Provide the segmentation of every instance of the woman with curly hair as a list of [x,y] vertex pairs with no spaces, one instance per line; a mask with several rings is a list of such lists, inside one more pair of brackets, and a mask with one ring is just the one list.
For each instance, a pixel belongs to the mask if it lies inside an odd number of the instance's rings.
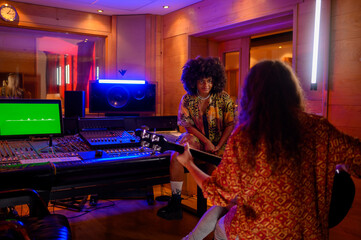
[[[184,127],[186,132],[181,135],[179,139],[180,143],[188,142],[192,148],[197,149],[222,156],[227,140],[234,128],[234,102],[224,90],[226,82],[225,69],[218,58],[208,57],[207,58],[199,57],[187,61],[183,68],[181,80],[187,93],[182,97],[179,107],[178,116],[178,125]],[[184,176],[184,168],[176,159],[177,153],[172,153],[170,165],[170,181],[172,193],[171,199],[166,207],[159,209],[157,215],[161,217],[169,220],[182,218],[181,197],[181,193]],[[209,172],[215,168],[215,166],[207,166]]]
[[266,60],[254,65],[246,77],[241,100],[241,111],[238,125],[230,137],[220,163],[210,176],[198,168],[194,163],[187,145],[183,154],[177,156],[178,162],[185,166],[203,191],[204,196],[215,205],[225,206],[235,199],[237,203],[217,222],[214,239],[218,240],[259,239],[328,239],[329,214],[335,170],[337,165],[344,165],[350,174],[356,177],[361,177],[361,141],[339,131],[323,117],[304,112],[303,93],[298,80],[291,67],[280,61]]

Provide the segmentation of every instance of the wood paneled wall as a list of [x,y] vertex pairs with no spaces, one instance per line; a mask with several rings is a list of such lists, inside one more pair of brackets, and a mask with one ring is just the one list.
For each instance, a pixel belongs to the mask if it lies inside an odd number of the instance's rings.
[[86,34],[101,36],[106,36],[111,33],[111,17],[103,15],[58,8],[30,4],[10,1],[5,1],[16,8],[19,16],[19,21],[14,23],[6,23],[1,20],[0,25],[9,26],[14,26],[15,23],[19,27],[30,28],[40,30],[62,31],[67,32]]
[[164,89],[163,93],[164,105],[164,115],[176,115],[178,110],[179,103],[182,96],[185,92],[182,85],[180,81],[181,76],[182,68],[188,59],[188,34],[181,34],[170,38],[165,38],[163,41],[164,46],[163,55],[163,73]]
[[[361,138],[361,24],[361,1],[353,0],[332,0],[331,9],[331,30],[329,78],[328,93],[329,91],[328,102],[328,119],[339,129],[353,136]],[[354,179],[356,190],[356,196],[352,207],[349,213],[341,224],[332,229],[330,239],[334,240],[343,239],[354,240],[361,239],[361,179]]]
[[[303,4],[301,0],[281,0],[261,1],[245,0],[241,1],[223,0],[205,0],[177,11],[171,13],[164,16],[164,42],[170,45],[177,45],[177,51],[172,53],[172,49],[164,48],[164,59],[168,58],[168,62],[164,60],[164,82],[166,85],[171,84],[172,88],[177,90],[172,94],[164,95],[164,115],[173,115],[177,113],[177,104],[185,92],[182,88],[180,78],[174,79],[175,76],[180,76],[180,73],[175,73],[176,70],[181,71],[182,67],[187,60],[195,55],[194,52],[189,52],[190,44],[189,36],[198,35],[204,32],[208,32],[228,26],[231,28],[232,24],[248,21],[257,18],[261,18],[266,16],[295,10],[299,3]],[[181,36],[184,41],[180,43],[179,39]],[[169,59],[169,55],[172,55],[172,59]],[[172,75],[172,79],[168,77]]]
[[339,128],[350,134],[361,138],[361,13],[361,1],[343,0],[332,0],[331,16],[331,35],[330,58],[329,98],[328,110],[329,120]]
[[[243,22],[249,22],[269,16],[285,13],[290,11],[293,12],[294,50],[295,55],[293,58],[295,62],[294,66],[303,86],[307,100],[308,100],[307,109],[310,112],[326,116],[327,112],[324,105],[327,100],[326,92],[323,86],[327,86],[328,66],[328,55],[327,57],[329,42],[329,27],[330,21],[326,18],[329,13],[330,0],[324,0],[324,4],[322,8],[323,13],[321,22],[320,41],[319,68],[317,77],[318,81],[318,86],[317,90],[310,90],[311,71],[312,63],[313,31],[315,6],[315,1],[311,0],[297,1],[299,0],[287,1],[274,0],[264,2],[248,0],[240,1],[236,1],[226,0],[222,1],[214,0],[205,0],[188,7],[164,16],[164,41],[174,41],[178,36],[183,35],[190,36],[195,35],[199,36],[206,32],[218,31],[216,29],[231,29],[232,26]],[[195,51],[189,52],[190,44],[195,40],[187,40],[191,43],[177,46],[188,52],[188,56],[184,62],[180,62],[178,66],[176,62],[167,62],[170,68],[164,66],[165,76],[168,75],[167,71],[172,71],[176,68],[180,69],[186,60],[193,57]],[[165,98],[165,109],[170,109],[163,113],[171,115],[176,113],[175,107],[166,106],[169,99]],[[171,97],[180,99],[184,91]],[[165,57],[169,49],[164,49]],[[248,71],[242,71],[244,77]],[[164,82],[167,83],[169,79],[165,77]],[[176,87],[181,87],[180,81]],[[252,35],[252,30],[248,32]],[[263,31],[269,31],[268,28]]]
[[145,63],[146,69],[146,73],[145,77],[148,81],[156,84],[156,115],[161,116],[163,115],[164,108],[164,96],[163,67],[163,19],[161,16],[151,15],[146,15],[146,59]]
[[[163,51],[163,34],[162,17],[153,15],[121,16],[110,16],[70,10],[11,1],[6,1],[17,9],[19,17],[19,21],[15,22],[10,22],[0,21],[0,26],[3,26],[60,32],[64,32],[98,36],[105,37],[106,42],[105,49],[105,77],[110,78],[114,78],[119,77],[118,69],[124,66],[131,65],[136,71],[129,70],[127,75],[141,73],[146,80],[157,85],[156,115],[163,115],[163,68],[162,64],[163,60],[162,49]],[[29,75],[36,75],[36,57],[34,51],[34,45],[28,55],[23,57],[25,63],[15,64],[10,60],[0,64],[0,70],[10,72],[16,70]],[[129,28],[121,28],[121,24],[125,21],[131,21],[135,18],[142,20],[137,20],[138,27],[129,30]],[[135,51],[128,51],[125,57],[121,44],[123,38],[130,38],[128,43],[133,44],[124,50],[132,49]],[[17,65],[21,65],[20,69],[14,69]],[[30,41],[25,44],[35,44]],[[141,54],[141,57],[137,57],[137,54]],[[23,45],[18,43],[14,42],[14,44]],[[142,45],[141,49],[138,47]]]

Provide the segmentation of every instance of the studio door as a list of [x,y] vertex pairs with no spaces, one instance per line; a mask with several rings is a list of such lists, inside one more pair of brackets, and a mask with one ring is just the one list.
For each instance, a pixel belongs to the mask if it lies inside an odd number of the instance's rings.
[[227,41],[221,42],[219,45],[219,56],[224,64],[227,76],[227,82],[225,90],[229,93],[236,104],[238,110],[238,101],[241,96],[241,87],[243,83],[245,77],[249,69],[249,55],[250,37],[244,37],[238,39]]

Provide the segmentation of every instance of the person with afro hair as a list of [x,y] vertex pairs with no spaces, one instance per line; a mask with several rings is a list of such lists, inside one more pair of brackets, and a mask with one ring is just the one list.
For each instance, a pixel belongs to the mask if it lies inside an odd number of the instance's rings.
[[[183,127],[186,131],[179,137],[178,142],[182,144],[187,143],[194,149],[196,149],[217,155],[222,156],[226,143],[234,128],[235,124],[235,105],[229,94],[224,91],[226,83],[226,77],[225,70],[219,58],[211,57],[204,58],[199,56],[194,59],[189,59],[183,67],[181,81],[186,92],[180,102],[178,113],[178,125]],[[170,165],[170,181],[172,196],[168,203],[168,205],[158,210],[157,215],[168,220],[178,219],[182,219],[181,194],[184,177],[184,167],[178,162],[176,157],[179,153],[173,152],[171,156]],[[208,173],[215,169],[214,165],[205,163]],[[199,162],[203,159],[195,159]]]

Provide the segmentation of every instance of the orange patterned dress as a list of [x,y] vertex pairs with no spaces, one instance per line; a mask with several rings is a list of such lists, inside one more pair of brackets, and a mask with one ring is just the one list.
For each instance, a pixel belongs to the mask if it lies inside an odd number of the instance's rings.
[[[235,118],[234,107],[235,109],[234,103],[229,94],[224,91],[217,94],[211,94],[208,100],[209,103],[204,114],[200,109],[200,99],[196,96],[186,94],[183,96],[179,106],[178,115],[178,125],[186,128],[191,126],[197,129],[205,136],[205,132],[203,119],[203,115],[205,115],[207,120],[209,137],[207,138],[215,145],[217,145],[222,136],[223,132],[226,127],[234,124],[234,116]],[[180,142],[183,141],[182,137],[188,137],[186,133],[180,136]],[[223,153],[225,147],[225,143],[221,150],[219,154]],[[197,140],[199,142],[198,137]]]
[[237,204],[225,216],[225,227],[228,239],[234,240],[238,236],[240,240],[247,239],[328,239],[328,213],[330,205],[335,168],[337,164],[345,164],[349,166],[349,173],[354,176],[361,177],[361,141],[340,132],[325,119],[319,116],[303,113],[300,114],[303,129],[303,140],[300,144],[300,148],[303,160],[300,171],[294,171],[290,164],[285,157],[284,153],[280,154],[283,166],[273,174],[270,165],[266,162],[267,157],[265,143],[261,141],[256,157],[256,164],[254,168],[250,167],[246,160],[247,149],[250,144],[249,140],[238,126],[229,140],[221,163],[208,179],[203,182],[204,196],[211,200],[214,205],[227,206],[228,202],[237,196]]

